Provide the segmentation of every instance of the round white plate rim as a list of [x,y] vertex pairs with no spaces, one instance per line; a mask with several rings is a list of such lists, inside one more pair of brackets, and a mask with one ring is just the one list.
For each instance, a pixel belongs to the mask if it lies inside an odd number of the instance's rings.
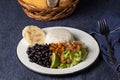
[[[61,74],[68,74],[76,72],[84,69],[91,65],[97,58],[99,55],[100,49],[99,51],[99,46],[96,40],[90,35],[84,31],[74,28],[69,27],[57,26],[53,26],[55,27],[51,27],[43,28],[44,32],[45,31],[55,28],[62,28],[66,29],[70,31],[74,31],[78,33],[80,32],[82,34],[87,35],[87,37],[89,37],[94,43],[94,45],[96,49],[94,50],[97,51],[93,54],[95,54],[93,58],[89,61],[87,59],[89,59],[89,57],[87,58],[86,59],[86,60],[82,62],[77,65],[70,68],[60,69],[54,69],[43,67],[34,63],[32,63],[26,59],[24,58],[28,58],[26,53],[25,55],[24,53],[24,56],[21,52],[20,54],[20,48],[24,46],[24,45],[27,46],[27,45],[24,39],[23,39],[18,43],[17,50],[17,56],[21,63],[25,65],[23,66],[25,66],[30,69],[36,72],[44,74],[58,75]],[[84,64],[85,64],[85,66],[81,65]],[[88,55],[90,55],[91,56],[89,52]],[[84,42],[85,44],[87,43],[85,42]],[[80,36],[82,36],[81,34]],[[89,62],[86,62],[87,61]]]

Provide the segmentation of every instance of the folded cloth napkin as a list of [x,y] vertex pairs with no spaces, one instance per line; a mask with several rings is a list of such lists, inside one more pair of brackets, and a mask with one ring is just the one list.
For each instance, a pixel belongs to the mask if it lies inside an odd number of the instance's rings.
[[106,12],[105,12],[103,16],[100,17],[100,21],[102,19],[106,19],[108,25],[110,30],[110,34],[108,35],[110,43],[111,43],[111,46],[113,50],[115,58],[116,58],[117,62],[114,64],[109,63],[108,55],[106,41],[105,42],[105,37],[100,34],[98,25],[97,24],[90,29],[90,33],[97,41],[99,45],[101,52],[102,55],[104,60],[105,60],[105,61],[111,68],[119,73],[120,73],[120,17],[114,13],[108,11]]

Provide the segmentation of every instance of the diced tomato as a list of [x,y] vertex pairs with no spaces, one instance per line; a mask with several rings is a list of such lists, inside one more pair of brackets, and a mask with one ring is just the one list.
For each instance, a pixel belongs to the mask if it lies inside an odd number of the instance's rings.
[[80,50],[81,46],[82,47],[81,43],[77,42],[75,42],[76,45],[78,50]]
[[71,52],[74,53],[75,53],[75,49],[71,49]]
[[71,62],[69,58],[67,60],[68,65],[69,64],[71,63]]
[[81,46],[79,45],[77,45],[77,50],[80,50],[81,48]]
[[61,57],[61,62],[64,63],[65,61],[65,59],[62,55]]
[[74,44],[76,45],[80,45],[80,42],[75,42]]
[[74,49],[73,45],[70,43],[69,46],[70,49]]
[[75,49],[76,45],[76,44],[73,42],[72,44]]

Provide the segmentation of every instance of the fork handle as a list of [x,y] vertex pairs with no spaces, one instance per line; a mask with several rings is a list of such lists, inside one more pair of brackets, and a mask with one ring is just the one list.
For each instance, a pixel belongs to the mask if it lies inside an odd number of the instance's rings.
[[109,40],[107,35],[105,35],[106,40],[107,44],[108,56],[111,64],[113,64],[117,61],[116,60],[114,56],[113,51],[110,44]]

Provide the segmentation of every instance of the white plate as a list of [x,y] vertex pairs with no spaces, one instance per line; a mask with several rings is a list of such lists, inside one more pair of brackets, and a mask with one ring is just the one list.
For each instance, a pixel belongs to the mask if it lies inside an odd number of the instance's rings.
[[80,40],[88,47],[89,51],[87,58],[82,62],[75,66],[69,68],[61,69],[54,69],[43,67],[35,63],[30,62],[28,58],[28,54],[27,56],[26,51],[28,47],[28,46],[23,38],[19,43],[17,47],[17,55],[20,61],[28,68],[36,72],[46,74],[58,75],[59,74],[67,74],[76,72],[84,69],[92,64],[97,58],[99,54],[99,48],[98,44],[94,38],[92,36],[85,32],[74,28],[65,27],[57,26],[56,27],[52,27],[44,28],[42,29],[46,32],[49,30],[57,27],[58,28],[64,28],[70,31],[73,35],[73,36],[79,40]]

